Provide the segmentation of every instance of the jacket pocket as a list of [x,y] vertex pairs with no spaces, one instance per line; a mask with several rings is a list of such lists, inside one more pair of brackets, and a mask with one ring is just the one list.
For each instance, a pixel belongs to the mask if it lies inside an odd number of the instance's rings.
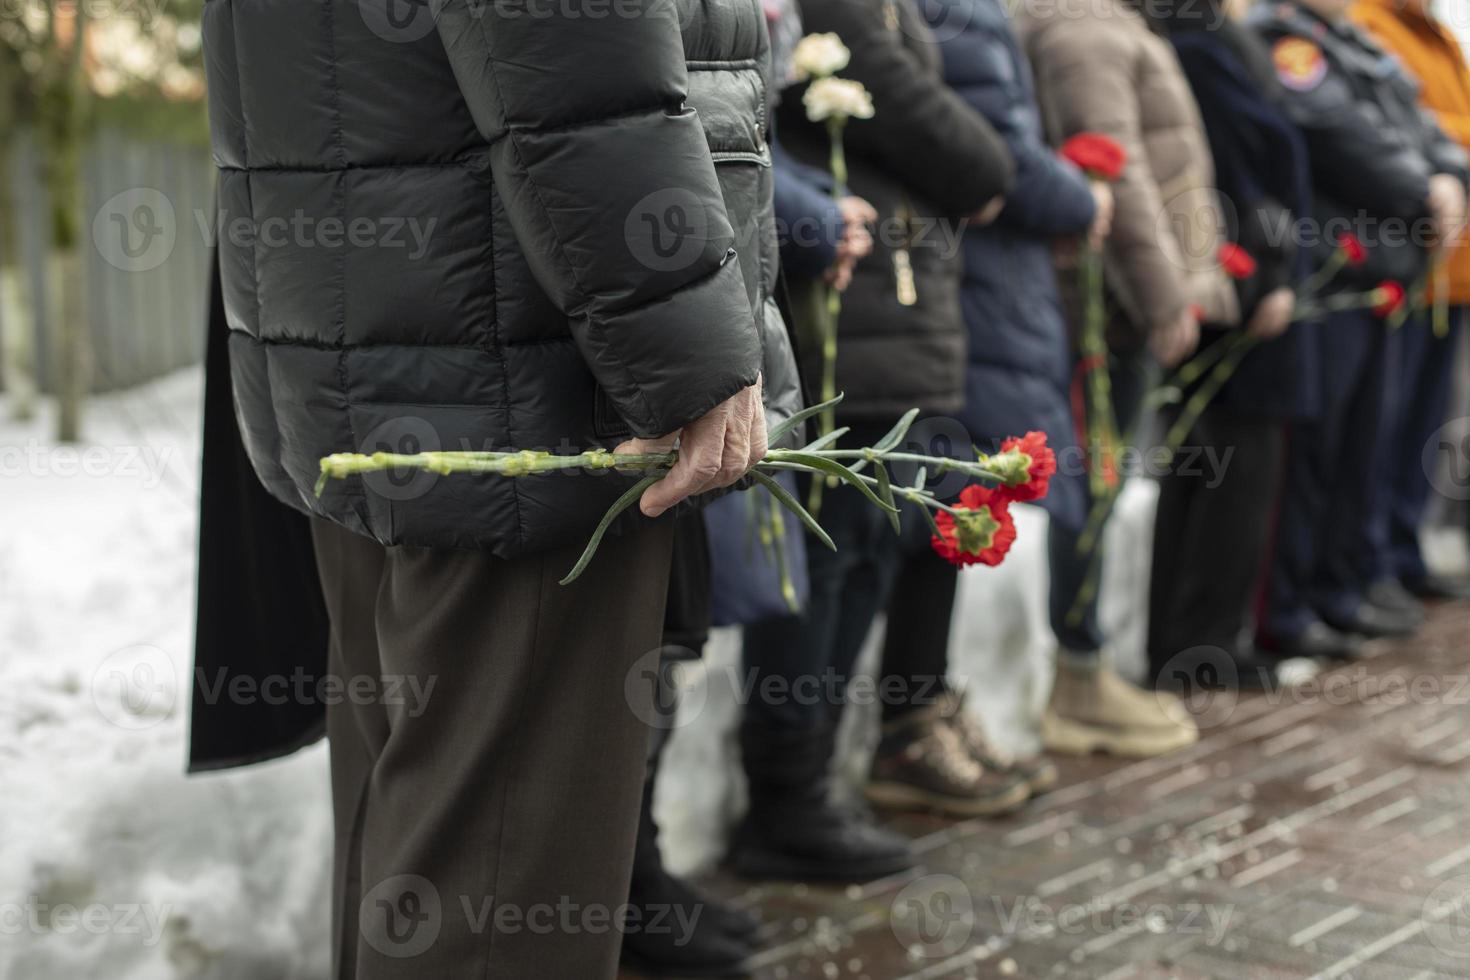
[[602,440],[625,439],[632,437],[632,430],[617,410],[612,400],[601,386],[597,384],[594,394],[593,417],[593,434]]

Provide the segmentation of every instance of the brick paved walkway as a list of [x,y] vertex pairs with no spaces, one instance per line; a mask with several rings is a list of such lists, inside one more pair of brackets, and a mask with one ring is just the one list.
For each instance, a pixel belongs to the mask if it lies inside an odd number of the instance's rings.
[[915,839],[923,864],[916,872],[864,886],[840,889],[785,885],[751,887],[716,877],[709,887],[759,911],[767,923],[757,977],[893,980],[996,977],[1157,978],[1466,978],[1470,967],[1470,609],[1444,607],[1411,644],[1378,644],[1366,660],[1336,669],[1294,694],[1204,697],[1195,706],[1205,735],[1194,748],[1168,758],[1131,763],[1098,758],[1064,762],[1062,786],[1007,820],[954,823],[908,815],[895,823]]

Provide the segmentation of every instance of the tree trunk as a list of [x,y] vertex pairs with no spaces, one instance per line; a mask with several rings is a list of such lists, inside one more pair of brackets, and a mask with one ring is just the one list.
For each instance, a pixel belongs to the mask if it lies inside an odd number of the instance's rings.
[[46,189],[52,219],[56,302],[52,335],[55,339],[54,378],[57,403],[57,440],[72,443],[80,438],[82,408],[88,385],[88,327],[81,257],[81,194],[80,163],[88,92],[80,58],[85,38],[85,4],[77,4],[74,30],[69,50],[62,53],[44,93],[38,121]]

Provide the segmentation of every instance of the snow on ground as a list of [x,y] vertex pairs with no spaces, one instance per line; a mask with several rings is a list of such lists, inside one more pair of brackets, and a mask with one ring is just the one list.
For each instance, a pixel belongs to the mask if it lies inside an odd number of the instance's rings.
[[[133,391],[97,398],[88,408],[85,445],[61,449],[46,440],[50,421],[0,422],[0,480],[5,504],[0,529],[0,856],[0,980],[294,980],[327,974],[329,809],[323,746],[250,770],[185,779],[183,775],[192,623],[200,374],[189,370]],[[955,672],[999,741],[1024,747],[1047,692],[1051,646],[1045,615],[1044,514],[1023,507],[1019,543],[1004,567],[966,571],[955,639]],[[729,630],[714,639],[705,662],[689,669],[682,725],[672,742],[658,803],[670,863],[681,870],[701,866],[718,856],[721,830],[737,811],[742,793],[733,752],[738,644]],[[1139,665],[1152,487],[1139,480],[1122,502],[1107,578],[1105,618],[1114,624],[1122,666]],[[876,705],[850,712],[844,769],[858,775],[873,734]]]
[[330,837],[322,749],[250,773],[186,780],[183,776],[193,596],[200,376],[191,370],[133,392],[96,399],[87,411],[85,446],[59,449],[43,439],[50,422],[0,423],[0,474],[5,504],[0,529],[0,839],[0,978],[7,980],[158,980],[175,977],[318,977],[326,975],[326,874]]

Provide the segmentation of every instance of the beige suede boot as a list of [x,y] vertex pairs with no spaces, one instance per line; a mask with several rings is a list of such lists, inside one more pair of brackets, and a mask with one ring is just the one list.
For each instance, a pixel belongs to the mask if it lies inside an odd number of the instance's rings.
[[1198,725],[1174,695],[1145,691],[1127,682],[1099,658],[1090,663],[1063,655],[1058,657],[1056,677],[1048,705],[1042,717],[1041,733],[1044,745],[1050,751],[1078,755],[1100,752],[1121,756],[1146,757],[1165,754],[1189,746],[1199,739]]

